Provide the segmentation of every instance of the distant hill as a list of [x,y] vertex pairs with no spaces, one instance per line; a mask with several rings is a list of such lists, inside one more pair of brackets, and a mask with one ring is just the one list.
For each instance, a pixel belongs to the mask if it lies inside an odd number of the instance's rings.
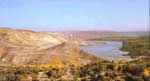
[[149,31],[129,31],[131,32],[127,31],[129,32],[119,32],[124,36],[144,36],[147,35],[145,36],[150,35]]
[[75,37],[81,39],[85,39],[85,40],[98,38],[107,37],[120,36],[121,34],[121,33],[113,31],[57,31],[55,32],[60,33],[66,36],[71,37]]
[[149,35],[149,32],[147,31],[130,31],[124,32],[110,31],[57,31],[54,33],[60,33],[66,36],[71,37],[76,37],[76,38],[88,40],[89,39],[96,39],[108,37],[122,37],[123,36],[128,37],[132,37],[133,36],[134,37],[146,35]]
[[29,30],[16,30],[7,28],[3,28],[1,29],[0,30],[0,63],[1,65],[10,64],[20,65],[33,64],[37,64],[35,65],[42,64],[47,64],[54,65],[56,64],[65,65],[69,64],[74,65],[78,65],[85,64],[89,62],[94,59],[100,60],[95,56],[91,55],[82,50],[78,44],[73,43],[66,37],[58,35],[52,33],[50,34],[38,32],[36,32]]

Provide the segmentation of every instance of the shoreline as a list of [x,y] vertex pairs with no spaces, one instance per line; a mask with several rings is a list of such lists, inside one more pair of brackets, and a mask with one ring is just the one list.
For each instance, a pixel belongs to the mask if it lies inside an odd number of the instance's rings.
[[[108,60],[108,61],[129,60],[133,59],[128,55],[129,52],[124,51],[120,49],[123,47],[123,43],[121,47],[117,49],[119,50],[124,54],[121,55],[121,57],[116,58],[115,57],[113,58],[113,57],[102,56],[100,54],[92,53],[92,52],[86,50],[86,49],[83,48],[83,47],[86,47],[86,46],[88,47],[88,46],[101,46],[107,44],[108,42],[112,42],[112,41],[87,41],[91,43],[88,43],[88,45],[82,45],[81,47],[87,52],[91,54],[96,55],[97,57],[99,57],[105,60]],[[122,42],[122,41],[115,41],[115,42]],[[114,42],[114,41],[113,42]]]

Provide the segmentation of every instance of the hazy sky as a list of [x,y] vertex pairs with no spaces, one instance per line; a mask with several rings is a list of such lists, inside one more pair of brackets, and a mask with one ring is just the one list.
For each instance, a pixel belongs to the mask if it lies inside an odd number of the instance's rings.
[[148,30],[149,26],[149,0],[0,0],[0,26],[2,26],[23,29],[44,30],[112,30],[123,31],[132,30],[130,31],[137,30]]

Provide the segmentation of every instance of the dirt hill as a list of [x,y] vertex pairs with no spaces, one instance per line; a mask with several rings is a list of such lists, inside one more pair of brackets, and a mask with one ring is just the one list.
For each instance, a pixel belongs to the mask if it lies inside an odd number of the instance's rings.
[[28,30],[17,30],[5,28],[1,29],[0,30],[0,63],[5,65],[6,64],[13,64],[17,65],[34,64],[62,64],[66,65],[69,64],[78,65],[85,64],[89,62],[93,59],[98,59],[98,58],[83,51],[78,44],[76,44],[69,42],[71,40],[69,40],[65,37],[57,35],[51,34],[42,33],[40,32],[36,32]]

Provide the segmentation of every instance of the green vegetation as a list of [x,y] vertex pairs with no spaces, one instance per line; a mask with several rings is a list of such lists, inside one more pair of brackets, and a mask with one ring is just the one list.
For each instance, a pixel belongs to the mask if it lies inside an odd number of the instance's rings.
[[[84,65],[80,67],[77,67],[73,65],[71,65],[67,68],[63,68],[51,67],[47,68],[31,67],[25,67],[21,66],[17,67],[1,67],[0,72],[0,81],[57,81],[55,80],[60,81],[148,81],[149,77],[144,74],[144,68],[145,70],[144,62],[140,62],[136,60],[132,60],[134,61],[126,62],[117,62],[119,63],[106,61],[96,62],[92,62],[88,64]],[[67,80],[71,77],[72,77],[71,80]]]
[[127,51],[129,51],[129,55],[132,56],[141,56],[148,55],[146,56],[150,55],[150,41],[149,36],[142,36],[144,37],[140,37],[133,39],[129,39],[123,40],[123,45],[122,50]]
[[134,64],[132,63],[126,64],[128,65],[124,64],[123,65],[121,64],[117,64],[113,63],[115,64],[109,63],[102,63],[98,62],[96,63],[92,63],[84,66],[80,69],[79,76],[82,80],[83,81],[145,81],[143,80],[147,81],[148,79],[148,77],[144,76],[143,71],[144,69],[138,65],[136,65],[133,67]]
[[44,69],[46,68],[32,67],[26,67],[21,66],[17,67],[0,67],[0,81],[41,81],[42,79],[48,81],[46,80],[55,81],[56,79],[60,80],[60,77],[64,75],[65,75],[66,71],[66,69],[62,68],[51,68],[51,67]]
[[38,69],[33,68],[29,67],[1,67],[0,70],[0,81],[26,81],[27,77],[29,77],[29,76],[33,77],[33,80],[35,81],[35,80],[37,77],[38,73]]

